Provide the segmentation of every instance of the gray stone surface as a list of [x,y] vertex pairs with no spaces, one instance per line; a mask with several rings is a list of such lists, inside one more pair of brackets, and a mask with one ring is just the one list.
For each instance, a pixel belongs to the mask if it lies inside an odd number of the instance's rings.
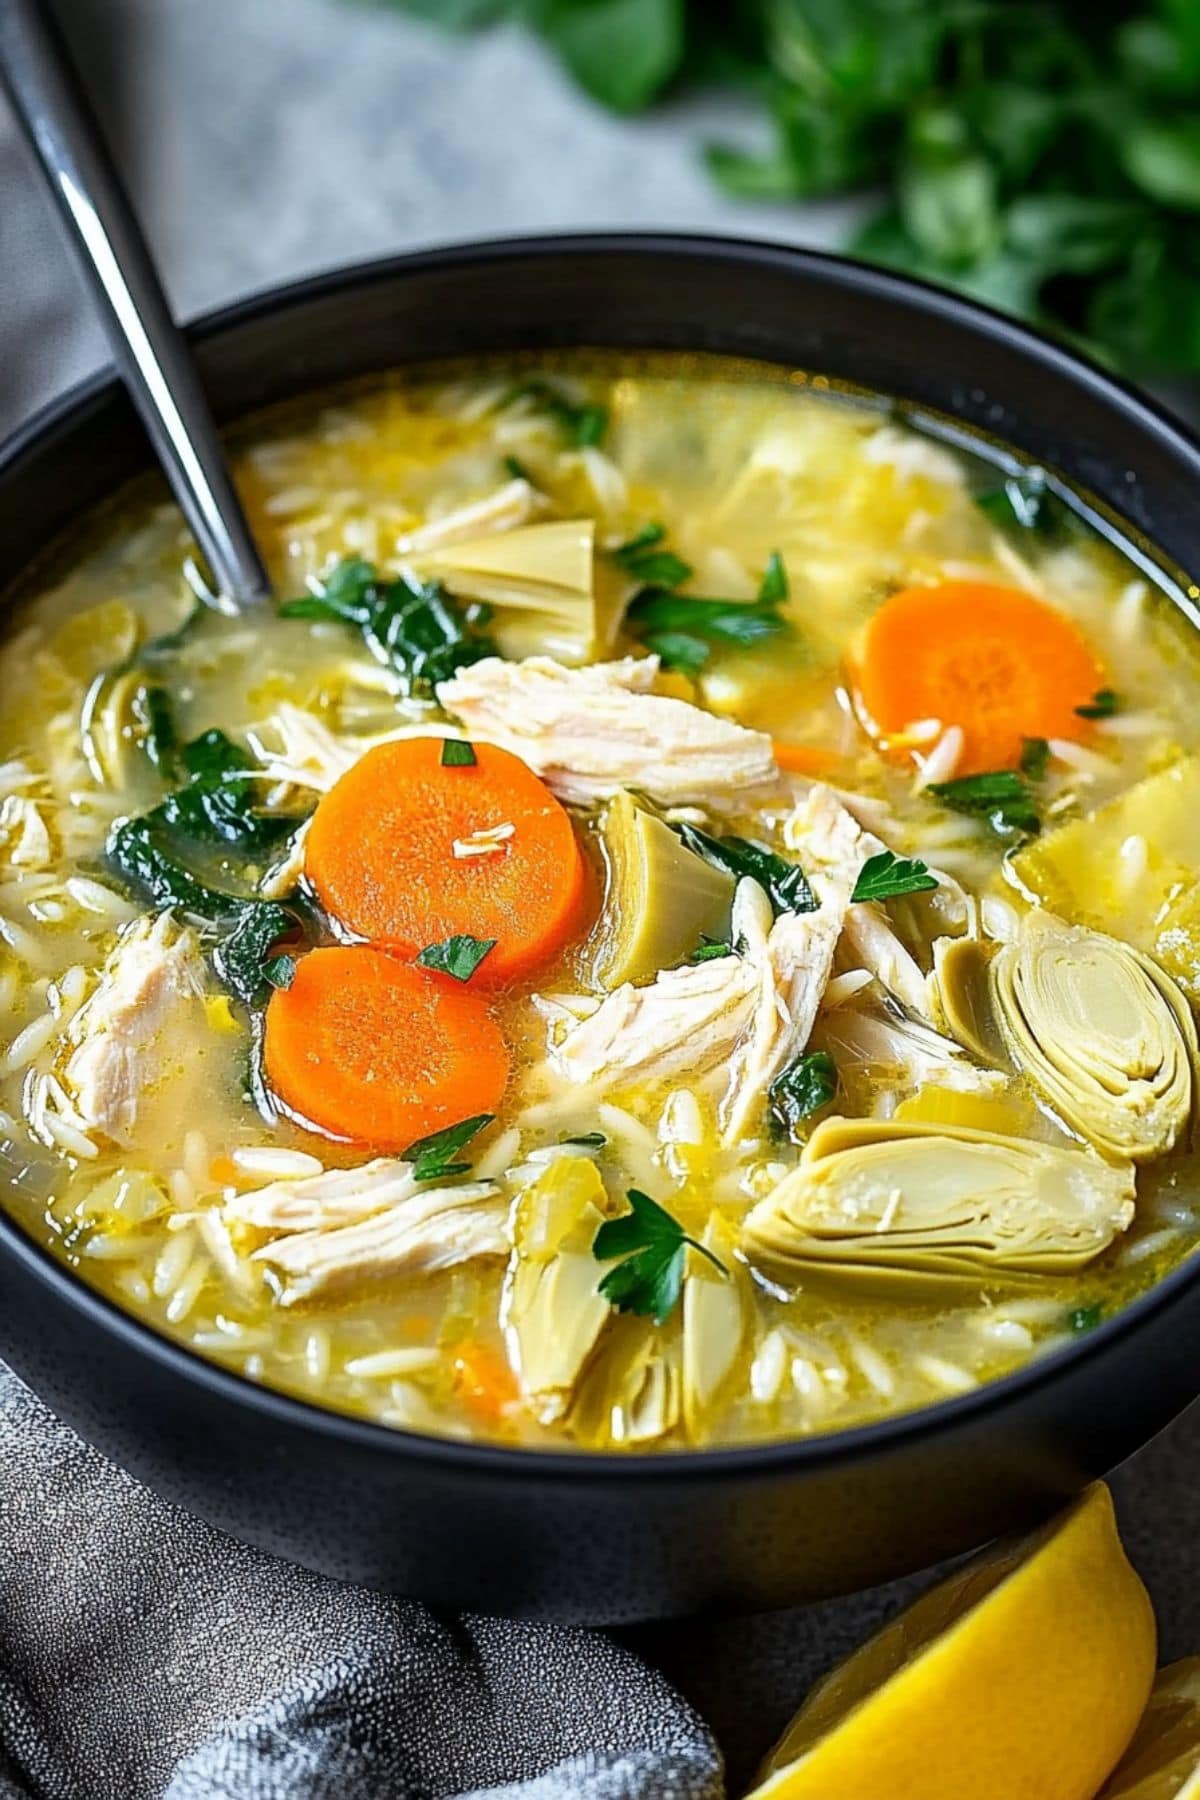
[[[847,209],[745,208],[715,193],[697,162],[697,147],[713,135],[747,129],[735,106],[705,98],[672,105],[645,121],[613,121],[576,94],[535,46],[510,30],[454,42],[377,7],[333,0],[71,0],[69,17],[180,312],[184,316],[262,285],[348,260],[470,236],[592,226],[672,227],[748,233],[824,245],[838,240]],[[733,1792],[812,1680],[894,1608],[907,1586],[767,1619],[656,1628],[625,1635],[673,1676],[714,1724],[728,1751]],[[99,337],[81,309],[72,273],[26,164],[0,121],[0,433],[101,359]],[[1167,1658],[1200,1648],[1193,1486],[1200,1463],[1200,1415],[1195,1410],[1121,1472],[1116,1484],[1129,1544],[1155,1595]]]

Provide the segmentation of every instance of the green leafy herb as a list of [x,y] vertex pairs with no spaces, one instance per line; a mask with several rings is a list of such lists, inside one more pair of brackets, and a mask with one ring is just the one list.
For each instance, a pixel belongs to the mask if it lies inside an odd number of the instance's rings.
[[1022,748],[1020,758],[1020,770],[1030,781],[1038,781],[1043,778],[1049,761],[1050,750],[1048,741],[1042,737],[1027,737],[1022,740]]
[[559,1143],[590,1148],[602,1148],[607,1142],[606,1135],[598,1130],[571,1136],[560,1137]]
[[1086,719],[1102,719],[1111,717],[1117,712],[1119,705],[1118,695],[1113,689],[1100,689],[1094,694],[1090,703],[1078,706],[1074,710],[1077,715]]
[[725,958],[735,953],[733,943],[702,934],[700,945],[690,954],[689,961],[694,964]]
[[476,766],[477,759],[473,745],[469,742],[461,739],[447,738],[443,740],[440,761],[443,767],[459,767]]
[[153,767],[167,779],[173,778],[177,770],[178,735],[169,695],[164,688],[156,684],[146,684],[138,688],[133,698],[132,709],[141,745]]
[[757,598],[760,603],[776,605],[789,597],[789,583],[784,563],[779,551],[771,551],[760,584]]
[[1025,778],[1017,771],[1006,770],[978,774],[929,785],[928,792],[951,809],[967,815],[985,819],[996,833],[1003,836],[1017,834],[1036,835],[1040,829],[1040,822],[1034,798]]
[[177,750],[174,759],[187,777],[186,784],[167,797],[156,810],[156,821],[167,836],[194,842],[223,844],[246,854],[266,852],[297,828],[297,816],[265,811],[259,803],[264,783],[248,752],[232,742],[222,731],[213,728]]
[[976,505],[995,524],[1004,528],[1016,527],[1043,537],[1052,536],[1062,523],[1064,510],[1047,484],[1044,472],[1038,468],[1006,478],[1002,485],[977,496]]
[[838,1084],[837,1069],[831,1056],[824,1051],[804,1052],[791,1062],[772,1080],[768,1089],[769,1110],[775,1122],[789,1134],[795,1134],[800,1124],[832,1101],[836,1095]]
[[426,696],[462,667],[496,653],[494,644],[481,630],[481,609],[460,606],[438,582],[422,582],[406,575],[389,582],[368,562],[355,559],[339,563],[327,578],[320,592],[283,603],[279,610],[282,618],[339,622],[358,631],[371,654],[398,677],[403,693]]
[[503,467],[508,475],[516,480],[524,480],[532,486],[537,486],[524,463],[513,454],[506,454],[502,460]]
[[552,384],[539,377],[516,383],[498,402],[498,411],[520,402],[528,402],[553,421],[568,444],[574,447],[598,446],[604,439],[609,424],[607,407],[593,402],[574,403]]
[[641,583],[658,588],[675,589],[693,574],[692,566],[668,549],[660,548],[666,534],[662,524],[652,523],[644,527],[633,537],[612,552],[612,557],[626,573]]
[[303,929],[303,922],[295,910],[282,901],[246,902],[240,907],[230,933],[213,951],[213,965],[218,977],[248,1008],[261,1004],[267,988],[282,985],[275,978],[276,947]]
[[462,983],[468,981],[495,945],[496,940],[483,940],[467,934],[459,934],[424,948],[415,959],[423,967],[446,973]]
[[443,1180],[468,1171],[470,1162],[453,1160],[456,1154],[485,1127],[493,1122],[495,1115],[485,1113],[476,1115],[412,1143],[403,1153],[403,1159],[413,1163],[412,1177],[418,1181]]
[[737,836],[714,837],[689,824],[673,826],[687,848],[714,866],[727,871],[737,878],[748,876],[757,881],[766,891],[776,915],[786,912],[805,913],[817,910],[818,903],[801,867],[786,860],[768,849]]
[[729,1272],[713,1253],[685,1233],[673,1216],[637,1188],[627,1190],[630,1212],[605,1222],[598,1228],[591,1250],[598,1261],[624,1258],[609,1269],[598,1284],[598,1291],[619,1311],[651,1317],[661,1327],[676,1305],[681,1292],[687,1249],[690,1245],[724,1274]]
[[933,890],[939,884],[922,860],[901,858],[886,849],[869,858],[861,869],[851,896],[851,902],[879,901],[908,894]]
[[1103,1317],[1103,1306],[1099,1303],[1093,1303],[1071,1310],[1067,1316],[1067,1325],[1072,1332],[1078,1334],[1086,1333],[1099,1325]]

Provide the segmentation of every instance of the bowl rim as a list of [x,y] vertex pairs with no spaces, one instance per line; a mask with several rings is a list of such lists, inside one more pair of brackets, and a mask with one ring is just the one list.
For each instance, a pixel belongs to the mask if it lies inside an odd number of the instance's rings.
[[[1200,1284],[1200,1250],[1111,1316],[1069,1342],[961,1395],[947,1397],[870,1423],[801,1437],[676,1450],[600,1452],[506,1444],[416,1432],[374,1422],[262,1384],[208,1359],[117,1305],[57,1259],[0,1206],[0,1251],[101,1331],[179,1380],[181,1396],[192,1384],[243,1413],[379,1455],[420,1460],[451,1473],[468,1470],[500,1480],[609,1486],[634,1480],[659,1486],[815,1475],[906,1447],[946,1429],[983,1423],[1134,1334]],[[285,309],[425,272],[486,268],[505,261],[537,262],[551,257],[666,256],[769,269],[855,291],[883,305],[900,304],[989,336],[1029,362],[1053,369],[1148,434],[1200,482],[1200,438],[1129,382],[1008,314],[929,282],[836,254],[753,237],[679,231],[597,231],[501,236],[364,260],[262,288],[200,314],[184,326],[189,341],[200,344]],[[91,407],[116,395],[122,383],[108,364],[52,398],[0,442],[0,486],[25,457]]]

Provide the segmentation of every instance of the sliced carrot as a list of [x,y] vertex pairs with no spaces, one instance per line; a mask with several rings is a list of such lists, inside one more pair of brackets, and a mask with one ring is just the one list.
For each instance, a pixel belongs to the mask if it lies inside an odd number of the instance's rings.
[[839,765],[843,759],[833,752],[817,746],[773,740],[773,750],[776,763],[781,770],[806,776],[819,777],[827,773]]
[[963,730],[964,744],[956,775],[1017,766],[1025,737],[1081,739],[1090,727],[1076,712],[1105,683],[1102,668],[1076,625],[1056,609],[1022,591],[983,583],[948,582],[894,593],[880,608],[867,626],[857,680],[860,704],[873,730],[885,740],[919,721],[934,719]]
[[517,1383],[509,1365],[497,1351],[475,1340],[466,1340],[456,1348],[454,1355],[455,1387],[464,1400],[481,1416],[492,1421],[498,1420],[518,1396]]
[[496,941],[472,977],[473,985],[497,985],[525,976],[557,956],[584,924],[585,864],[569,816],[540,779],[512,753],[486,744],[474,745],[474,764],[442,764],[442,740],[421,738],[380,745],[363,756],[320,801],[307,836],[305,873],[328,912],[356,935],[412,956],[457,934]]
[[273,992],[267,1009],[264,1043],[264,1073],[273,1092],[302,1121],[342,1139],[399,1153],[417,1140],[479,1113],[498,1111],[510,1070],[509,1051],[483,997],[464,985],[365,946],[319,948],[299,959],[291,986]]

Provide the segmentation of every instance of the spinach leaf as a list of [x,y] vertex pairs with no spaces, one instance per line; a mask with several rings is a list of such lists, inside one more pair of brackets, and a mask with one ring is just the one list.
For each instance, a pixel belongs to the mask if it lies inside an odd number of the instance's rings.
[[706,664],[714,646],[750,647],[791,630],[777,606],[788,594],[787,574],[778,553],[774,551],[764,571],[757,600],[748,602],[678,594],[677,587],[693,573],[690,566],[670,552],[657,549],[664,532],[660,525],[650,525],[614,553],[623,566],[649,583],[631,601],[625,614],[628,627],[641,636],[647,648],[658,654],[666,668],[677,668],[694,677]]
[[677,588],[693,574],[692,566],[668,549],[660,548],[666,535],[665,527],[658,523],[650,523],[611,553],[614,561],[629,575],[648,586],[669,589]]
[[1026,781],[1018,771],[1004,770],[977,774],[941,783],[931,783],[926,791],[951,809],[967,815],[985,819],[998,835],[1006,836],[1018,833],[1035,836],[1040,830],[1040,821],[1034,798]]
[[774,1121],[789,1135],[794,1135],[802,1123],[833,1100],[837,1092],[838,1076],[832,1057],[824,1051],[804,1052],[790,1062],[771,1082],[768,1089],[769,1110]]
[[319,592],[282,603],[281,618],[339,622],[358,631],[371,655],[398,677],[402,693],[426,697],[460,668],[496,653],[495,644],[480,630],[487,617],[486,608],[460,606],[439,583],[403,576],[391,581],[379,576],[374,566],[358,558],[336,565]]
[[297,828],[297,816],[267,812],[257,804],[263,781],[247,751],[234,744],[223,731],[212,728],[178,749],[174,759],[188,777],[185,785],[166,797],[155,811],[156,822],[166,835],[192,842],[224,844],[246,854],[267,852]]
[[807,913],[817,910],[818,902],[801,867],[788,862],[773,851],[737,836],[714,837],[687,823],[673,826],[687,848],[714,866],[727,871],[737,877],[750,876],[763,887],[777,916],[784,912]]
[[726,1276],[727,1268],[712,1252],[684,1232],[677,1220],[642,1191],[631,1189],[626,1192],[631,1211],[601,1224],[593,1240],[592,1253],[599,1262],[622,1257],[600,1280],[597,1291],[619,1311],[651,1317],[661,1327],[674,1308],[681,1294],[687,1247],[694,1248]]

